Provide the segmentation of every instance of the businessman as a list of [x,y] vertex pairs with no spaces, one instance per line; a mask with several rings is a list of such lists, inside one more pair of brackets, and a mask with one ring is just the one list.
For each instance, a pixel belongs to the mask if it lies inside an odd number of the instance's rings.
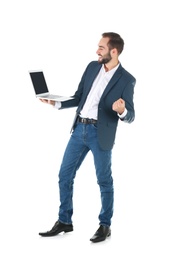
[[[128,123],[134,122],[135,114],[133,98],[134,96],[134,88],[136,80],[130,73],[123,68],[119,60],[119,56],[122,52],[124,47],[124,42],[119,34],[112,32],[104,32],[99,42],[97,51],[98,61],[91,61],[86,68],[83,74],[77,89],[72,99],[62,102],[58,102],[40,99],[43,102],[52,105],[59,110],[72,107],[77,107],[76,114],[72,128],[71,135],[64,154],[59,172],[59,181],[60,203],[58,217],[54,225],[50,231],[38,233],[43,237],[54,236],[62,232],[68,232],[73,231],[73,224],[72,220],[73,210],[73,185],[75,176],[88,152],[91,151],[93,155],[96,175],[98,184],[100,189],[101,207],[100,211],[98,215],[99,225],[96,231],[90,239],[93,243],[103,241],[111,235],[111,222],[113,214],[114,194],[112,171],[111,162],[113,145],[114,147],[116,133],[119,120]],[[83,223],[84,227],[87,224]]]

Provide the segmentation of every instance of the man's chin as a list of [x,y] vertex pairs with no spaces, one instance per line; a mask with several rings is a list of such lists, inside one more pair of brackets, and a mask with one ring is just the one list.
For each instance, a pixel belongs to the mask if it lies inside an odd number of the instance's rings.
[[98,63],[100,64],[104,64],[104,61],[102,59],[98,59]]
[[101,64],[106,64],[111,60],[107,59],[98,59],[98,63]]

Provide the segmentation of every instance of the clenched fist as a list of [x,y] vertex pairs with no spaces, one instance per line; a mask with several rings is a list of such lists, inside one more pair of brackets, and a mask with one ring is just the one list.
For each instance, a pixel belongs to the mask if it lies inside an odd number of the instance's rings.
[[116,111],[118,114],[122,114],[124,112],[125,108],[125,101],[124,100],[120,98],[121,99],[119,99],[112,104],[112,110]]

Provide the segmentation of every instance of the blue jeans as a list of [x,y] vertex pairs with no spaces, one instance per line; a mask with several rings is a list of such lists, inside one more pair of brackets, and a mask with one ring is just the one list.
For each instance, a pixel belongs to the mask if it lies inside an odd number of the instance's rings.
[[110,226],[113,213],[113,199],[114,195],[112,174],[111,167],[111,150],[109,151],[102,150],[99,146],[97,138],[97,129],[96,125],[90,124],[86,124],[78,123],[74,131],[71,136],[65,151],[59,173],[59,182],[60,198],[59,217],[59,221],[66,224],[72,224],[73,206],[73,188],[74,180],[76,173],[88,152],[91,151],[93,155],[94,159],[95,171],[96,169],[97,182],[100,188],[101,200],[101,208],[99,216],[100,225]]

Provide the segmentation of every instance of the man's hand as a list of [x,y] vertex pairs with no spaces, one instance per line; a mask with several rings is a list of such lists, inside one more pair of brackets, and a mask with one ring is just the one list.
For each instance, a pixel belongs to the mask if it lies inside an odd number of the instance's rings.
[[121,99],[119,99],[112,104],[112,110],[116,111],[118,114],[122,114],[124,112],[125,108],[125,101],[124,100],[120,98]]
[[55,101],[51,100],[44,99],[40,99],[41,102],[55,106]]

